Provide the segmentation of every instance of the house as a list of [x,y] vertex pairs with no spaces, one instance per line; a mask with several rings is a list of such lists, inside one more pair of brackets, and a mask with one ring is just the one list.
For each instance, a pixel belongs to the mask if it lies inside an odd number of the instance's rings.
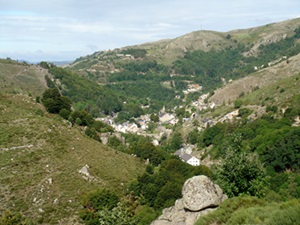
[[175,118],[176,117],[172,114],[166,113],[165,114],[161,114],[159,115],[160,117],[159,119],[161,123],[171,123]]
[[184,154],[179,156],[182,161],[187,163],[193,166],[199,166],[200,164],[200,160],[193,156],[185,153]]
[[200,160],[193,156],[189,154],[183,152],[185,151],[182,149],[181,149],[177,151],[176,150],[175,155],[176,155],[184,162],[185,162],[193,166],[199,166],[200,164]]

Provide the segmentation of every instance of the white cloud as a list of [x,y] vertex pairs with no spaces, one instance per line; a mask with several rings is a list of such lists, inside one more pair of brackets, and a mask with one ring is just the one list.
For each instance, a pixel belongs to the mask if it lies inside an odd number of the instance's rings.
[[110,33],[114,31],[115,30],[113,26],[105,23],[100,22],[90,23],[74,22],[70,22],[72,23],[66,23],[59,25],[62,29],[68,29],[66,30],[70,32],[89,33],[93,33],[97,34],[106,33]]
[[[299,16],[300,0],[267,0],[263,1],[253,0],[230,0],[226,1],[216,0],[207,1],[189,0],[159,0],[145,1],[129,0],[125,1],[117,0],[106,1],[102,0],[88,0],[84,1],[70,0],[54,0],[50,1],[30,0],[14,0],[8,1],[0,0],[0,57],[6,57],[5,53],[13,53],[18,59],[18,55],[32,57],[36,56],[37,60],[42,57],[69,57],[68,59],[79,57],[79,54],[88,54],[92,51],[119,47],[157,40],[164,38],[173,38],[192,31],[203,29],[222,31],[227,31],[234,29],[251,27],[292,18]],[[33,52],[40,49],[44,52],[37,54]],[[92,49],[91,46],[100,46]]]

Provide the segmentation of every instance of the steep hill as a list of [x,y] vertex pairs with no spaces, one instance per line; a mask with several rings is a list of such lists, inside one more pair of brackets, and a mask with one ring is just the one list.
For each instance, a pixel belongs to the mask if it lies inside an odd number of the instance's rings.
[[144,171],[142,163],[132,156],[115,151],[84,135],[82,130],[77,127],[72,127],[60,117],[46,113],[42,106],[26,95],[0,94],[0,193],[0,209],[1,213],[7,210],[14,212],[19,212],[34,223],[51,224],[76,224],[78,220],[78,212],[81,207],[82,196],[89,192],[98,188],[106,188],[122,195],[126,183]]

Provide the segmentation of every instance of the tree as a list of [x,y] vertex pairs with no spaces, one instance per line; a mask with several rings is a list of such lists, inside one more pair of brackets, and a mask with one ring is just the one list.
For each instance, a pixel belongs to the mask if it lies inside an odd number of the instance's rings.
[[273,137],[270,142],[267,138],[268,143],[263,145],[260,153],[262,158],[264,162],[272,166],[275,170],[275,171],[279,172],[283,171],[287,169],[292,170],[298,170],[300,167],[300,128],[292,128],[288,129],[283,129],[282,132],[272,133]]
[[156,198],[155,203],[155,208],[164,208],[172,206],[176,200],[182,197],[181,191],[182,189],[182,184],[179,184],[174,182],[170,182],[168,181],[159,191]]
[[221,123],[217,123],[216,125],[208,128],[204,130],[203,135],[202,141],[203,141],[204,146],[208,146],[214,143],[214,141],[219,135],[219,137],[224,135],[225,129],[225,124]]
[[237,196],[241,194],[246,194],[254,196],[262,196],[264,193],[264,188],[266,187],[267,183],[266,173],[263,165],[256,154],[251,154],[244,152],[239,152],[236,150],[229,150],[226,155],[217,171],[217,181],[220,185],[226,194],[230,196]]
[[67,120],[68,119],[71,112],[65,108],[63,108],[59,111],[59,115],[63,118]]
[[63,109],[67,109],[65,110],[71,111],[71,100],[68,98],[64,96],[62,96],[57,88],[52,88],[45,90],[45,92],[44,92],[41,100],[44,105],[46,109],[49,113],[57,114]]
[[[70,115],[69,119],[72,123],[76,123],[78,125],[87,126],[91,126],[94,122],[94,120],[92,116],[85,110],[74,110]],[[77,121],[80,121],[79,125],[77,122]]]
[[182,136],[180,132],[174,132],[171,137],[170,141],[170,145],[171,151],[175,151],[177,150],[181,147],[182,143]]
[[151,114],[150,117],[151,121],[155,122],[159,122],[159,116],[156,114]]
[[236,100],[235,100],[234,104],[234,108],[238,109],[242,106],[243,102],[242,100],[238,99]]
[[195,129],[194,129],[189,133],[188,138],[188,142],[194,145],[195,143],[196,145],[199,137],[199,133],[196,127]]

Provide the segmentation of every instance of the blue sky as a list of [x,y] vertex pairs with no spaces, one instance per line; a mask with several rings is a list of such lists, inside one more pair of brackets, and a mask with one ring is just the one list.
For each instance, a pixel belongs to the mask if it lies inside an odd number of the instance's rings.
[[252,27],[285,20],[300,17],[300,0],[294,0],[226,0],[208,0],[204,1],[198,0],[122,0],[87,0],[83,1],[73,0],[0,0],[0,58],[24,59],[29,61],[56,60],[73,60],[79,57],[101,50],[111,49],[169,38],[174,38],[190,32],[202,29],[206,30],[227,31]]

